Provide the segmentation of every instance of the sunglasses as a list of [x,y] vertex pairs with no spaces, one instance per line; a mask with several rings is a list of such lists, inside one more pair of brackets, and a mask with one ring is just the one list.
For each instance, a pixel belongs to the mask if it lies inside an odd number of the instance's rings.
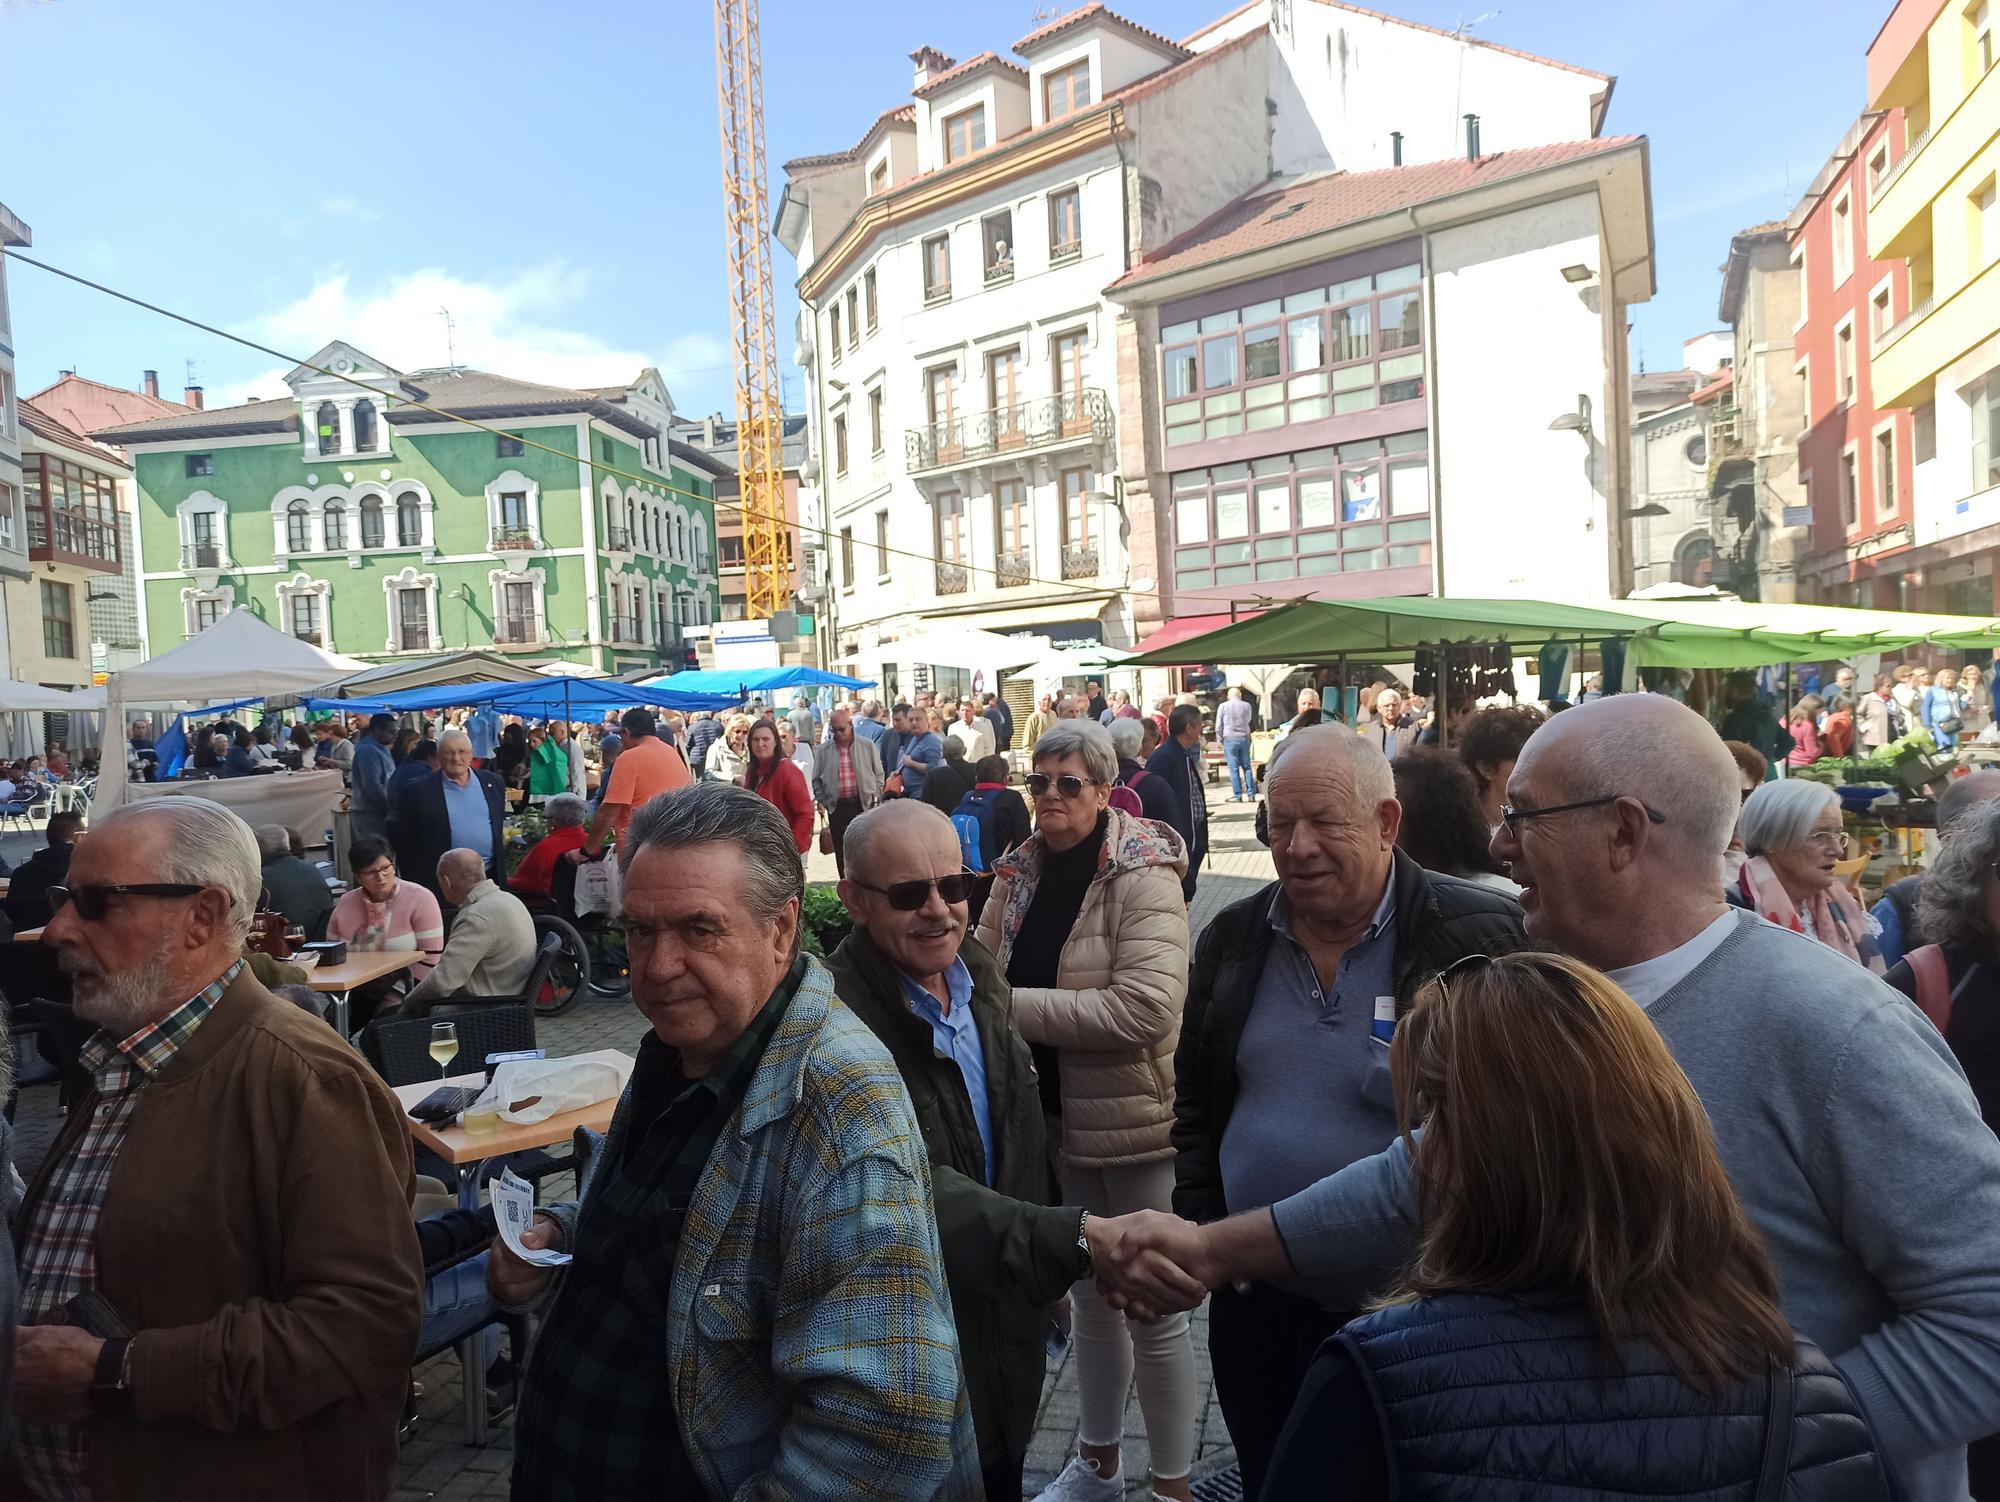
[[1023,782],[1031,797],[1037,799],[1044,797],[1053,785],[1064,801],[1073,801],[1081,796],[1086,786],[1095,785],[1095,779],[1087,779],[1071,774],[1067,774],[1054,778],[1042,773],[1028,773]]
[[199,884],[102,884],[78,886],[50,886],[48,894],[52,914],[72,904],[79,917],[87,921],[99,921],[106,917],[114,896],[126,896],[171,899],[190,897],[209,889]]
[[920,879],[898,882],[882,886],[856,881],[855,885],[885,896],[892,908],[898,911],[911,912],[921,909],[928,901],[933,887],[948,906],[963,903],[969,899],[975,879],[971,873],[961,872],[932,879]]

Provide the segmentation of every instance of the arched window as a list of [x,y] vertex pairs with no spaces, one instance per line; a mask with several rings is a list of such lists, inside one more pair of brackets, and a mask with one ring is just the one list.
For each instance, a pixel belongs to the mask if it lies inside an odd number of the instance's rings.
[[1676,583],[1704,588],[1713,582],[1715,552],[1711,538],[1703,533],[1684,539],[1676,550],[1675,571]]
[[360,532],[360,546],[365,549],[378,549],[384,546],[385,535],[382,497],[371,495],[361,500],[359,508]]
[[420,497],[414,492],[405,492],[397,499],[397,518],[398,546],[407,548],[420,547],[422,535]]
[[677,513],[674,519],[674,558],[679,562],[685,563],[687,556],[687,534],[685,517]]
[[651,508],[640,508],[641,539],[644,549],[650,551],[652,545]]
[[318,453],[322,455],[335,455],[341,453],[339,413],[333,402],[323,402],[318,406],[315,424]]
[[638,536],[636,510],[634,500],[628,495],[625,504],[625,529],[628,539],[636,540]]
[[354,449],[356,453],[373,453],[377,445],[376,425],[376,411],[372,403],[364,399],[356,403],[352,414]]
[[347,547],[345,506],[339,498],[327,500],[323,509],[324,549],[330,551],[343,550]]
[[310,506],[304,499],[295,499],[287,506],[286,523],[287,547],[290,552],[306,552],[312,549]]

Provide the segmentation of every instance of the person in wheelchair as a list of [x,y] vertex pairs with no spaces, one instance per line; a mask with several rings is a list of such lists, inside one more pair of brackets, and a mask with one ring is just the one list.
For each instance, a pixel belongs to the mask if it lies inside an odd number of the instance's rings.
[[569,898],[573,893],[575,867],[560,859],[567,853],[584,845],[587,808],[583,798],[564,792],[550,797],[543,806],[549,832],[529,850],[508,881],[508,888],[527,905],[532,913],[552,913],[574,923],[575,916]]

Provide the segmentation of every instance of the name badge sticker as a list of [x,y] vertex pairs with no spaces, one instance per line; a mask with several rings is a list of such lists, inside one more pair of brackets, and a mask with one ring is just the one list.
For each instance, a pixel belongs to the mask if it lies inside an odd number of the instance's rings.
[[1371,1031],[1374,1039],[1385,1046],[1391,1044],[1396,1024],[1396,998],[1392,995],[1375,997],[1373,1022]]

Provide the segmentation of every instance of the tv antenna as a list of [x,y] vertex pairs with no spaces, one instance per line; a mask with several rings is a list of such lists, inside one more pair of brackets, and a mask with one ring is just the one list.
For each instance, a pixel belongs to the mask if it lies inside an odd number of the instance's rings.
[[455,354],[454,322],[450,310],[442,305],[438,311],[444,323],[447,342],[447,351],[448,355],[447,368],[453,370],[457,369]]

